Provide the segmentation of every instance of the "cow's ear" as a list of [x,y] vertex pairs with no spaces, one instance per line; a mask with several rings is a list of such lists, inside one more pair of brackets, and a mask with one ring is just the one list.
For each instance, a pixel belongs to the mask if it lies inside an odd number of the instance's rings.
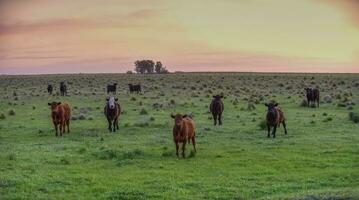
[[171,118],[175,118],[176,117],[172,114],[171,113]]
[[275,107],[279,105],[280,104],[276,103],[274,105]]
[[49,106],[51,106],[51,103],[48,103]]
[[60,105],[61,103],[62,102],[57,102],[57,105]]
[[225,96],[221,95],[218,97],[222,98]]
[[265,103],[265,106],[268,107],[268,103]]
[[107,96],[106,101],[109,101],[109,98]]
[[118,101],[118,98],[115,98],[115,101]]
[[188,116],[186,114],[182,116],[182,118],[186,118]]
[[213,97],[214,98],[216,98],[215,94]]

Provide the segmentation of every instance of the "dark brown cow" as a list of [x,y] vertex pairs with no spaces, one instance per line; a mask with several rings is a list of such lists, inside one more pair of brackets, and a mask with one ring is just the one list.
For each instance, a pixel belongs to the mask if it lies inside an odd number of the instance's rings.
[[182,143],[182,155],[184,159],[185,157],[185,147],[187,142],[187,140],[189,144],[191,139],[194,149],[195,153],[196,151],[195,130],[195,124],[192,118],[186,115],[177,114],[175,115],[171,114],[171,117],[174,118],[173,135],[173,139],[176,146],[176,154],[178,158],[179,156],[179,152],[178,154],[179,147],[179,143]]
[[[119,122],[119,117],[121,112],[121,108],[119,103],[117,103],[118,99],[113,97],[110,97],[106,99],[106,104],[104,108],[104,113],[108,121],[108,128],[110,132],[114,132],[119,129],[118,120]],[[113,124],[113,128],[112,130],[112,126]]]
[[134,92],[138,93],[137,94],[141,93],[141,85],[139,84],[134,84],[136,85],[131,84],[127,84],[129,85],[129,90],[131,94]]
[[56,136],[58,136],[58,127],[59,125],[60,135],[61,137],[65,131],[65,127],[67,126],[67,130],[68,134],[70,132],[69,125],[70,125],[71,111],[69,104],[65,103],[57,102],[51,102],[53,103],[48,103],[51,109],[51,114],[53,123],[55,127],[56,132]]
[[61,96],[66,96],[67,94],[67,84],[66,86],[65,82],[60,82],[60,92]]
[[53,86],[50,84],[48,84],[47,89],[48,94],[52,95],[53,90]]
[[214,125],[218,124],[217,123],[217,117],[218,119],[219,125],[222,125],[222,114],[224,109],[224,105],[221,99],[222,97],[223,99],[223,95],[215,95],[217,96],[213,96],[213,99],[210,105],[210,111],[212,114],[214,121]]
[[285,132],[286,135],[287,133],[287,132],[284,114],[282,110],[276,106],[278,106],[278,103],[265,103],[265,107],[266,105],[268,108],[267,114],[266,117],[266,121],[267,125],[268,133],[267,137],[269,138],[270,137],[270,133],[271,127],[274,127],[272,133],[274,139],[275,137],[277,126],[279,126],[282,122]]
[[316,103],[317,103],[318,108],[319,106],[319,90],[315,88],[314,89],[310,88],[305,88],[307,100],[308,106],[309,107],[311,102]]
[[116,95],[117,83],[112,84],[114,85],[108,84],[107,87],[107,93],[108,95],[111,91],[114,95],[115,93]]

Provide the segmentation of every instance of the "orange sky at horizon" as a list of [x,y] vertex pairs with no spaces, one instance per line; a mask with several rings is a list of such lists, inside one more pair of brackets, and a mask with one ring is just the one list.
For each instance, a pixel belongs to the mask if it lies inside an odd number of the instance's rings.
[[314,72],[359,73],[359,0],[225,0],[221,1],[209,0],[192,1],[188,0],[177,1],[159,0],[79,0],[75,1],[65,0],[0,0],[0,74],[36,74],[59,73],[112,73],[125,72],[134,68],[134,61],[140,59],[160,60],[171,71],[234,71],[257,72]]

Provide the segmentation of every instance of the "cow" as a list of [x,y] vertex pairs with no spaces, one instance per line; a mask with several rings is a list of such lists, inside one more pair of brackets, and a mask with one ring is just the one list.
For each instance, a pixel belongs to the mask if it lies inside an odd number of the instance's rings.
[[63,96],[67,95],[67,85],[63,82],[61,82],[60,85],[60,92],[61,96]]
[[176,154],[178,158],[179,156],[179,143],[182,143],[182,155],[184,159],[185,157],[185,147],[187,142],[187,140],[189,144],[191,140],[194,148],[195,153],[196,151],[195,130],[195,125],[194,120],[190,117],[186,115],[176,114],[177,115],[171,114],[171,116],[174,120],[173,133],[173,139],[176,146]]
[[312,101],[314,104],[317,103],[317,107],[319,107],[319,90],[317,88],[311,89],[313,88],[305,88],[307,100],[307,104],[309,108],[310,105]]
[[[121,108],[119,103],[117,103],[118,99],[114,97],[111,96],[111,97],[106,98],[106,104],[104,108],[104,113],[107,119],[108,123],[108,128],[110,132],[114,132],[119,129],[118,120],[119,122],[119,117],[121,112]],[[113,130],[112,128],[113,125]]]
[[53,90],[53,86],[50,84],[48,84],[47,89],[48,94],[52,95]]
[[285,132],[286,135],[287,133],[287,132],[284,114],[282,110],[278,107],[278,103],[274,103],[272,102],[270,103],[265,103],[265,105],[268,109],[266,117],[266,121],[267,127],[268,132],[267,137],[270,138],[270,135],[271,127],[273,127],[273,133],[272,131],[273,138],[275,138],[276,130],[282,122]]
[[134,85],[132,84],[127,84],[129,85],[129,89],[130,93],[136,92],[137,94],[141,92],[141,85],[139,84]]
[[55,136],[58,136],[58,127],[59,125],[60,136],[62,136],[65,131],[66,125],[68,134],[70,131],[69,125],[70,127],[71,110],[69,104],[65,103],[57,102],[52,102],[47,104],[50,106],[52,119],[55,129],[56,133]]
[[107,87],[107,93],[108,95],[111,91],[114,95],[115,93],[116,95],[117,83],[115,83],[112,85],[108,84]]
[[210,111],[212,114],[214,121],[214,125],[217,125],[217,117],[218,119],[219,125],[222,125],[222,114],[224,109],[224,105],[221,99],[223,98],[223,95],[216,95],[212,97],[214,98],[213,99],[210,105]]

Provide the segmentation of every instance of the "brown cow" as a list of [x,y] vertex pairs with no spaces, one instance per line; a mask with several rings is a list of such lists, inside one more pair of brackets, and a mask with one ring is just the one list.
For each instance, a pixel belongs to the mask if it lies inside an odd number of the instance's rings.
[[55,102],[51,102],[53,103],[48,103],[51,109],[52,120],[55,127],[56,132],[56,136],[58,136],[58,124],[59,126],[60,132],[60,136],[62,136],[65,131],[65,126],[67,126],[67,130],[68,134],[70,132],[69,128],[71,115],[71,111],[70,107],[67,103]]
[[176,146],[176,154],[178,158],[179,156],[179,152],[178,154],[179,147],[179,143],[182,143],[182,155],[184,159],[185,157],[185,146],[187,142],[187,140],[189,144],[191,139],[194,149],[195,153],[196,151],[195,130],[195,124],[192,118],[186,115],[177,114],[175,115],[171,114],[171,117],[174,118],[173,136],[174,142]]
[[285,119],[283,111],[279,108],[277,107],[278,105],[278,103],[265,103],[265,107],[266,105],[268,108],[267,114],[266,117],[266,121],[267,125],[268,133],[267,137],[269,138],[270,137],[270,133],[271,127],[274,127],[272,133],[274,139],[275,137],[277,126],[279,127],[280,123],[282,123],[285,131],[285,134],[287,134]]

